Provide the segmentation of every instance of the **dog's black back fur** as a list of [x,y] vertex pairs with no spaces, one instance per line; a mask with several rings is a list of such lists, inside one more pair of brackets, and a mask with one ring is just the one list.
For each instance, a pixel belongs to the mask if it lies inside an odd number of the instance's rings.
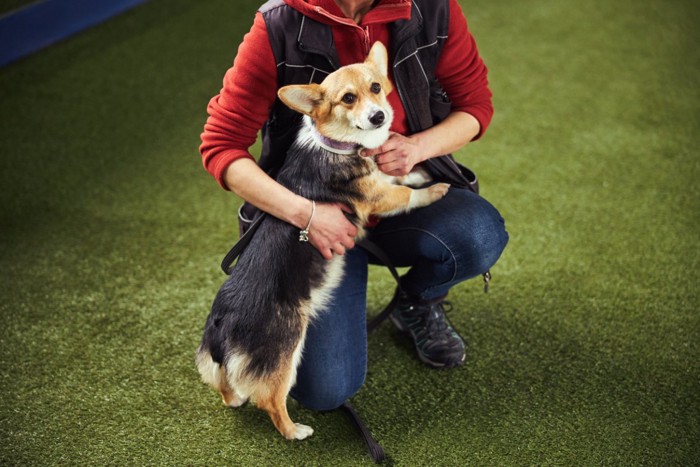
[[[208,350],[216,363],[225,364],[226,357],[234,352],[248,356],[250,363],[245,371],[253,377],[260,377],[269,374],[279,366],[281,357],[292,355],[303,331],[304,319],[299,313],[300,304],[310,298],[312,290],[322,284],[328,263],[309,242],[299,242],[299,229],[272,216],[265,217],[248,246],[232,269],[231,275],[219,290],[206,323],[201,348]],[[289,150],[285,164],[278,176],[278,182],[295,193],[318,202],[343,203],[352,208],[355,202],[364,198],[355,181],[371,172],[370,162],[356,155],[336,155],[316,146],[297,142]],[[357,225],[359,220],[356,214],[348,214],[349,220]]]

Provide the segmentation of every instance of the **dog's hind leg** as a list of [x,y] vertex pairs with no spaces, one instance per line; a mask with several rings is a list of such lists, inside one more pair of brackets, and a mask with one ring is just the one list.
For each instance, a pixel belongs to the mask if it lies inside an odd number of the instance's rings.
[[302,440],[314,433],[311,427],[293,422],[288,414],[286,402],[291,383],[294,377],[293,372],[297,371],[290,362],[282,365],[287,368],[282,368],[269,378],[266,385],[269,391],[266,397],[259,397],[256,401],[257,406],[268,413],[273,423],[280,433],[287,439],[292,440]]
[[292,440],[302,440],[314,433],[311,427],[293,422],[289,416],[287,411],[286,402],[287,392],[276,390],[268,399],[257,401],[258,407],[266,411],[269,415],[273,423],[280,433],[287,439]]

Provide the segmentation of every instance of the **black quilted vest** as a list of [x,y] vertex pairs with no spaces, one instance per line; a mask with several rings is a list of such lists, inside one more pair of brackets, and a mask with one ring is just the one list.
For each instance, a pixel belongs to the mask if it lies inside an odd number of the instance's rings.
[[[390,28],[392,49],[389,53],[396,89],[404,106],[411,134],[431,127],[442,120],[450,113],[451,105],[449,99],[434,76],[434,71],[448,33],[449,15],[449,0],[413,0],[411,18],[391,23]],[[285,4],[284,0],[270,0],[259,9],[263,16],[277,66],[278,87],[293,84],[320,83],[326,76],[340,67],[330,26],[312,20]],[[290,109],[277,99],[262,130],[262,149],[259,165],[269,174],[274,177],[284,162],[285,155],[297,133],[302,115]],[[443,181],[478,192],[478,182],[473,172],[455,162],[450,154],[425,161],[422,166],[437,180]]]

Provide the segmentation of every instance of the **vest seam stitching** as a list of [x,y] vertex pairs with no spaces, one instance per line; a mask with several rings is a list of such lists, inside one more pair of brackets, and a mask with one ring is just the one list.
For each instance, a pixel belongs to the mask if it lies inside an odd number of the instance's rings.
[[415,1],[413,0],[412,1],[412,3],[415,7],[422,20],[423,17],[422,13],[419,8]]
[[306,18],[303,14],[302,17],[299,33],[297,37],[297,43],[301,43],[301,35],[302,35],[305,23],[305,18]]
[[416,47],[416,50],[412,53],[402,59],[394,64],[394,68],[396,67],[411,57],[417,55],[420,50],[437,45],[438,41],[436,40],[430,44],[424,45],[425,46]]

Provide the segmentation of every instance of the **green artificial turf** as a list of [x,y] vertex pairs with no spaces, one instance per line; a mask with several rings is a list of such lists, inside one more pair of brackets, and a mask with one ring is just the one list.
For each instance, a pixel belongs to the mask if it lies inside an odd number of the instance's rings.
[[[693,1],[478,1],[462,2],[489,68],[497,113],[485,138],[457,155],[480,174],[483,193],[505,216],[512,241],[494,271],[491,293],[484,294],[477,279],[453,290],[451,319],[469,342],[468,362],[456,371],[432,371],[418,362],[409,343],[387,323],[370,337],[368,381],[352,402],[396,465],[697,465],[700,461],[699,191],[700,10]],[[0,71],[0,460],[1,464],[30,465],[369,465],[363,443],[342,413],[313,414],[290,401],[291,417],[316,429],[314,436],[304,442],[287,442],[278,435],[264,413],[248,406],[234,412],[221,406],[218,396],[200,383],[192,360],[210,303],[223,278],[217,264],[234,240],[236,197],[219,189],[202,167],[197,149],[207,101],[215,93],[258,4],[251,0],[198,2],[154,0],[98,27]],[[372,268],[368,309],[374,314],[387,302],[393,288],[389,274]]]

